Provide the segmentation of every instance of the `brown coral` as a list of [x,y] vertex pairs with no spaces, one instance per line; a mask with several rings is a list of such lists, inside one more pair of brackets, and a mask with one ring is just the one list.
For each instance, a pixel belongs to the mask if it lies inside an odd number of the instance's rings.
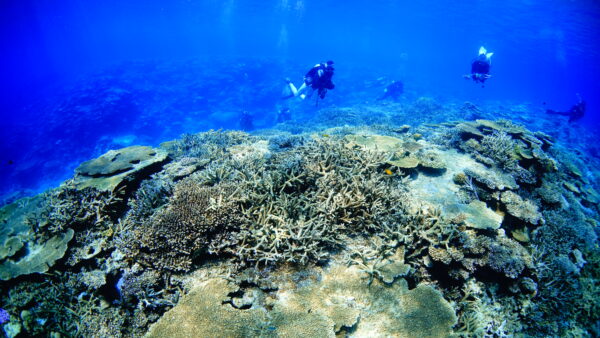
[[186,271],[191,267],[194,254],[201,250],[210,251],[218,251],[227,244],[228,237],[222,235],[237,227],[242,222],[240,209],[233,198],[235,187],[227,184],[223,184],[211,187],[203,186],[191,179],[185,179],[175,187],[174,195],[169,203],[152,217],[147,225],[137,227],[125,233],[121,242],[125,246],[125,251],[131,254],[140,262],[158,269],[165,269],[173,271]]

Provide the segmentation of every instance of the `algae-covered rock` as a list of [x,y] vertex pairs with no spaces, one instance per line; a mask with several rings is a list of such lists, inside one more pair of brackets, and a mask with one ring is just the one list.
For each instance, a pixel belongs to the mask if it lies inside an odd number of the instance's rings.
[[577,194],[581,193],[581,192],[578,187],[574,184],[570,182],[563,182],[563,186],[568,190],[572,192]]
[[404,142],[402,145],[402,149],[410,153],[415,153],[419,150],[423,148],[423,145],[417,142],[413,141],[407,141],[409,142]]
[[269,145],[268,141],[264,140],[261,140],[251,144],[242,144],[233,146],[227,149],[231,154],[233,159],[240,161],[248,159],[258,159],[266,157],[270,154]]
[[583,189],[584,195],[583,197],[585,201],[586,201],[593,204],[598,204],[600,201],[600,194],[590,187]]
[[532,150],[530,148],[526,148],[517,146],[515,149],[516,154],[521,158],[524,159],[529,159],[529,160],[534,158]]
[[498,122],[487,120],[481,119],[477,119],[476,122],[479,125],[476,127],[480,128],[478,129],[485,128],[498,131],[502,131],[504,128],[497,123]]
[[419,165],[425,169],[433,170],[437,171],[441,171],[446,169],[446,164],[438,153],[431,151],[419,155]]
[[204,159],[189,157],[185,157],[177,161],[170,163],[164,166],[164,172],[168,178],[169,177],[175,181],[180,180],[186,177],[199,170],[210,162],[208,159]]
[[167,150],[161,149],[155,149],[151,147],[143,146],[133,146],[117,150],[111,150],[98,158],[83,163],[75,170],[76,174],[73,181],[77,189],[83,189],[89,187],[93,187],[101,191],[113,191],[117,188],[132,182],[134,182],[159,170],[168,158]]
[[402,140],[394,137],[377,135],[348,135],[344,137],[347,147],[351,147],[358,146],[366,150],[375,151],[388,152],[399,151],[402,147]]
[[464,171],[465,174],[481,184],[482,184],[491,190],[505,190],[507,189],[511,190],[518,189],[519,187],[514,178],[510,175],[493,170],[486,170],[478,168],[469,168]]
[[380,278],[384,283],[388,284],[392,284],[397,278],[406,276],[410,273],[411,269],[410,265],[404,263],[404,249],[400,250],[397,250],[396,254],[384,260],[380,268],[378,268]]
[[464,135],[473,137],[482,138],[485,136],[478,128],[478,124],[471,122],[464,122],[459,124],[455,127],[458,129],[459,133],[464,134]]
[[525,227],[522,228],[513,230],[512,233],[511,232],[513,238],[522,243],[528,243],[530,240],[529,232],[527,228]]
[[465,224],[471,228],[480,229],[490,229],[494,230],[500,228],[503,218],[503,217],[486,206],[485,202],[479,201],[473,201],[467,205],[461,205],[459,211],[466,215]]
[[23,198],[13,203],[0,208],[0,261],[13,255],[23,247],[26,242],[32,239],[33,235],[27,219],[30,217],[37,218],[37,214],[39,213],[44,202],[42,194],[34,197]]
[[16,260],[8,259],[4,261],[0,264],[0,280],[8,280],[23,275],[35,273],[42,273],[47,272],[50,267],[59,259],[63,257],[68,247],[69,241],[73,238],[74,232],[71,228],[64,233],[53,237],[46,242],[37,244],[27,243],[27,253]]
[[394,157],[386,162],[387,163],[391,165],[393,165],[403,169],[411,169],[416,168],[419,164],[419,159],[413,156],[409,156],[399,157],[394,156]]

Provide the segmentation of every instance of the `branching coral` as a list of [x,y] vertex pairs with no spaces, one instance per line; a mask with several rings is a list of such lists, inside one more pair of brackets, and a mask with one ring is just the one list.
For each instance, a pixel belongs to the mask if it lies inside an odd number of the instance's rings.
[[[236,190],[234,186],[225,184],[212,187],[203,186],[190,179],[186,179],[176,185],[174,195],[169,204],[151,217],[149,224],[135,227],[120,235],[120,244],[126,252],[132,255],[139,261],[158,269],[165,269],[175,271],[185,271],[190,268],[194,257],[194,253],[202,249],[208,250],[209,245],[214,252],[229,244],[224,237],[217,236],[237,227],[241,221],[241,214],[235,200]],[[220,243],[212,243],[215,238],[219,239]]]
[[502,168],[511,169],[515,167],[516,163],[516,159],[514,155],[514,151],[515,143],[509,135],[504,132],[495,131],[492,134],[484,136],[481,141],[482,150],[481,150],[482,154],[494,159]]
[[240,131],[234,131],[224,132],[211,130],[211,131],[195,134],[186,134],[180,139],[171,144],[167,147],[173,154],[176,159],[183,157],[195,157],[211,159],[217,159],[223,155],[228,147],[240,144],[249,139],[249,135]]
[[123,201],[122,197],[117,193],[103,192],[98,191],[93,188],[87,188],[80,190],[74,188],[68,185],[57,190],[47,193],[47,205],[44,218],[40,220],[37,225],[41,233],[48,235],[62,232],[67,228],[82,229],[96,227],[105,227],[111,222],[117,208]]

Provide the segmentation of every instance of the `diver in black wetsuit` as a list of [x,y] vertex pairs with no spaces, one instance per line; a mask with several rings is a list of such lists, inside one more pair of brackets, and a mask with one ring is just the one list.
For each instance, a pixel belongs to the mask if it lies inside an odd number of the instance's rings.
[[390,98],[395,101],[399,99],[400,95],[403,94],[403,84],[401,81],[397,81],[393,80],[392,83],[387,86],[384,90],[384,94],[380,97],[379,96],[378,100],[383,100],[389,98]]
[[483,88],[484,82],[491,77],[490,73],[491,63],[491,57],[494,53],[487,53],[486,49],[482,46],[480,48],[478,57],[472,62],[471,67],[471,74],[465,75],[464,76],[465,79],[471,79],[477,83],[481,83]]
[[308,71],[304,77],[303,84],[297,89],[292,82],[288,78],[286,81],[291,91],[291,94],[283,98],[285,99],[298,96],[304,100],[307,96],[304,92],[309,88],[314,90],[308,94],[309,98],[316,89],[320,98],[324,98],[328,90],[332,89],[336,86],[332,82],[332,77],[334,73],[333,61],[328,61],[325,63],[321,63],[316,65]]
[[581,97],[578,93],[577,95],[579,102],[574,105],[567,111],[566,112],[562,112],[556,111],[549,109],[546,110],[546,113],[567,116],[569,117],[568,123],[581,119],[584,116],[586,108],[586,103]]

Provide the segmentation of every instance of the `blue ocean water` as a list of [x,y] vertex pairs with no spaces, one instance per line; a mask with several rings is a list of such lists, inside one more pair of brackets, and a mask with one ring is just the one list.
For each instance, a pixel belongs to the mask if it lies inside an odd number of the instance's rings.
[[[335,88],[320,107],[365,104],[381,93],[384,82],[395,78],[404,82],[407,100],[427,95],[443,103],[469,101],[482,106],[526,105],[514,118],[535,128],[537,119],[548,119],[544,109],[568,110],[577,100],[577,93],[587,102],[586,117],[570,125],[560,116],[556,128],[584,130],[590,156],[599,156],[595,138],[600,117],[600,4],[595,0],[419,1],[377,1],[287,0],[257,1],[215,0],[189,1],[90,1],[8,0],[0,2],[0,130],[0,200],[6,201],[52,187],[71,176],[76,165],[110,149],[136,144],[155,145],[181,135],[216,128],[239,128],[239,116],[244,110],[254,115],[256,128],[273,126],[275,112],[281,108],[281,90],[286,76],[298,84],[311,65],[327,60],[336,60]],[[481,45],[493,53],[492,76],[484,88],[462,79]],[[308,104],[298,109],[309,115],[317,109]],[[423,116],[423,120],[436,120],[436,116]]]

